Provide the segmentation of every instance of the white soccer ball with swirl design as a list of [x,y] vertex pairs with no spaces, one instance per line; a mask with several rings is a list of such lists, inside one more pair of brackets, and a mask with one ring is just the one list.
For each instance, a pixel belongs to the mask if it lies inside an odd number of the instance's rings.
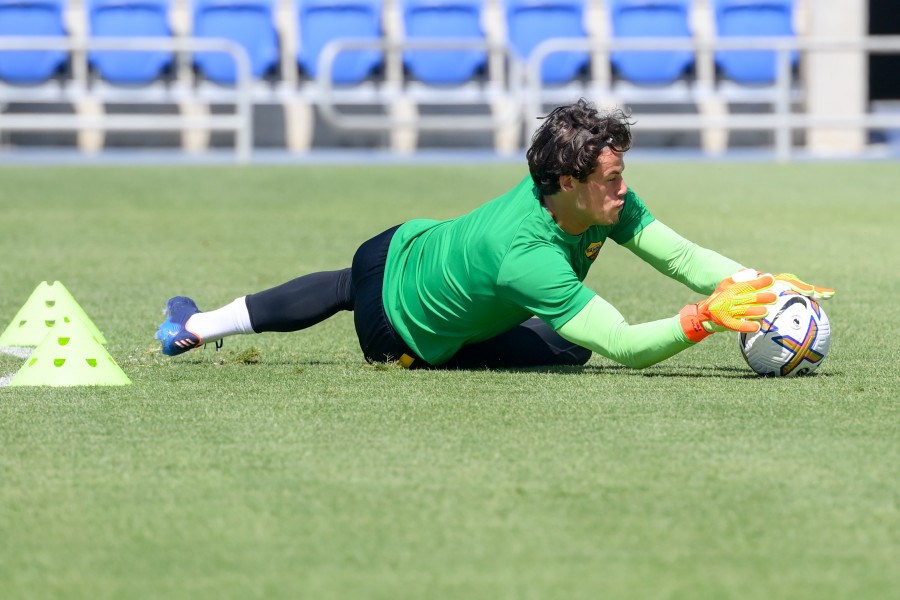
[[818,301],[795,292],[777,282],[771,289],[779,296],[777,302],[769,306],[767,316],[760,321],[761,329],[755,333],[740,333],[739,338],[739,347],[746,362],[756,373],[763,376],[788,377],[807,375],[815,371],[822,363],[830,348],[831,336],[830,321]]

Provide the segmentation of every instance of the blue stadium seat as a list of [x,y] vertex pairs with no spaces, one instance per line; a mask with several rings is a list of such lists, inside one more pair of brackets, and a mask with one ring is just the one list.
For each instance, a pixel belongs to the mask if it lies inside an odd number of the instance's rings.
[[[509,43],[519,57],[527,59],[538,44],[550,38],[586,38],[587,34],[584,25],[585,0],[505,0],[506,17]],[[573,80],[589,63],[589,52],[554,52],[543,61],[541,75],[543,82],[553,84],[563,83]]]
[[[367,38],[380,39],[382,35],[382,0],[298,0],[298,12],[300,44],[297,55],[298,66],[310,77],[318,77],[318,62],[322,49],[330,42],[339,38]],[[383,52],[375,48],[369,49],[341,51],[336,57],[332,65],[331,80],[338,84],[356,84],[368,78],[383,62]]]
[[[63,21],[64,0],[0,0],[0,36],[67,36]],[[33,51],[0,51],[0,79],[13,84],[31,84],[44,82],[55,75],[67,61],[68,52],[55,50],[37,50]]]
[[[610,11],[613,38],[673,38],[690,39],[692,35],[689,25],[692,0],[611,0]],[[662,85],[671,83],[682,77],[694,63],[694,53],[690,51],[660,50],[642,51],[613,51],[610,60],[618,75],[632,83],[648,85]]]
[[[401,0],[405,37],[410,40],[448,38],[484,41],[485,37],[481,22],[484,0]],[[426,83],[438,85],[450,85],[462,83],[473,78],[486,62],[488,53],[484,50],[468,49],[440,51],[415,49],[403,52],[404,64],[413,77]]]
[[[250,59],[252,76],[257,79],[262,78],[277,66],[279,54],[278,37],[273,18],[273,0],[194,0],[194,36],[202,38],[224,38],[236,42],[246,50]],[[198,52],[194,58],[194,63],[204,76],[217,83],[232,84],[236,78],[236,67],[234,59],[228,54],[221,52]]]
[[[716,0],[715,9],[715,18],[718,36],[723,38],[760,36],[773,37],[781,36],[796,37],[793,25],[794,0]],[[772,51],[733,50],[715,52],[716,64],[724,76],[742,84],[765,84],[774,82],[777,68],[776,53]],[[792,65],[796,65],[798,58],[797,53],[793,52],[791,58]]]
[[[170,0],[90,0],[88,4],[88,20],[90,35],[97,38],[110,37],[168,37],[172,35],[168,23]],[[103,79],[114,83],[133,84],[149,83],[160,76],[173,62],[173,53],[161,51],[100,51],[89,53],[89,61]]]

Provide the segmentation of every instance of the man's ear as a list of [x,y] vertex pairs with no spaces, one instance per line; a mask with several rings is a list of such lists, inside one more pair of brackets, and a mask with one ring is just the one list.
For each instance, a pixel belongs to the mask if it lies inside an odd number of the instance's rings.
[[571,192],[574,188],[574,184],[575,180],[572,175],[563,175],[559,177],[559,182],[561,190],[565,192]]

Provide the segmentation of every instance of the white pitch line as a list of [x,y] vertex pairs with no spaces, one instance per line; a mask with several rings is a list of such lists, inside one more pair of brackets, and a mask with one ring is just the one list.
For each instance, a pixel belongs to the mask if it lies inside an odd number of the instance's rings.
[[27,358],[32,352],[34,348],[26,347],[0,347],[0,353],[1,353],[17,357],[23,359]]
[[[18,358],[25,359],[32,353],[33,349],[28,347],[0,347],[0,353],[10,355]],[[16,371],[5,375],[0,375],[0,388],[8,386],[13,378],[16,374]]]

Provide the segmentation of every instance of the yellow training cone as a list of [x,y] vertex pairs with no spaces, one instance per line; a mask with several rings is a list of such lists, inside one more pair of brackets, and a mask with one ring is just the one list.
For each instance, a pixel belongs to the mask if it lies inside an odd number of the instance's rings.
[[10,382],[9,386],[85,386],[108,385],[130,385],[131,381],[116,363],[103,346],[80,321],[71,320],[54,326],[26,361]]
[[49,331],[58,324],[73,321],[80,321],[102,345],[107,342],[101,332],[61,282],[56,281],[51,284],[41,282],[0,336],[0,346],[36,346],[41,343]]

